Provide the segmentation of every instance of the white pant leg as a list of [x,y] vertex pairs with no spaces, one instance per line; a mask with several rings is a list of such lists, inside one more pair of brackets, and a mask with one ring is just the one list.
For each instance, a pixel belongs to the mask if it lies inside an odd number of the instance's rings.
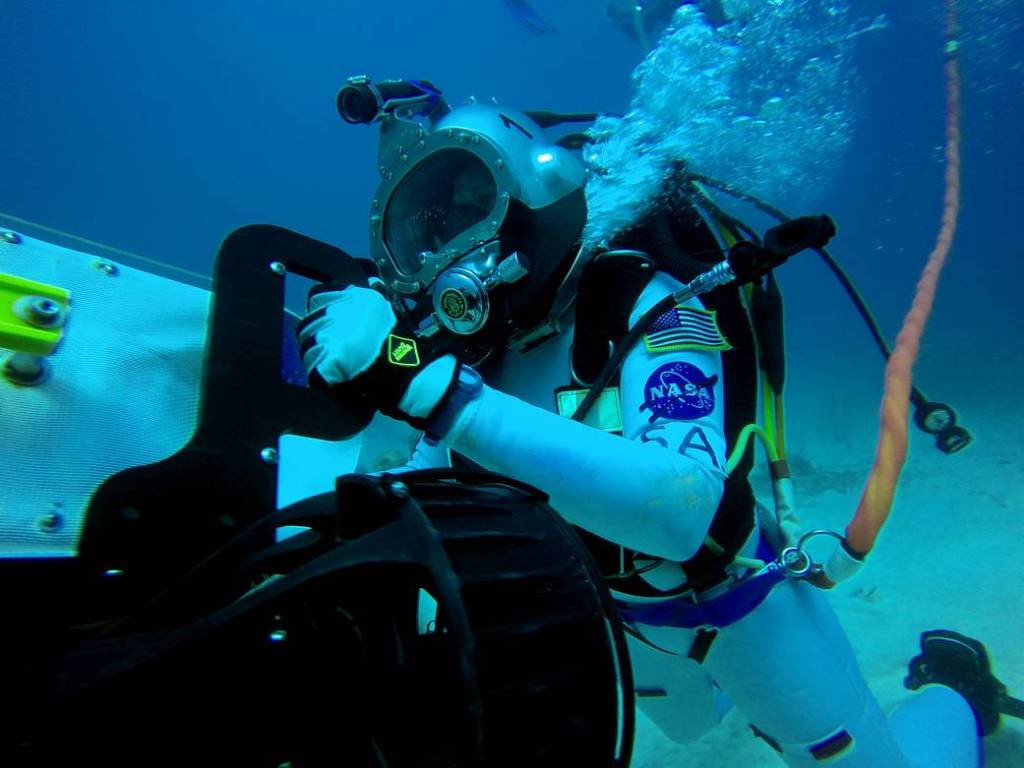
[[[787,581],[779,585],[757,609],[736,624],[721,630],[705,660],[705,667],[748,721],[775,743],[784,762],[794,768],[828,765],[850,768],[977,768],[978,751],[972,713],[960,697],[935,694],[914,699],[890,727],[861,675],[852,648],[824,595],[810,584]],[[811,749],[845,732],[852,738],[852,744],[825,763],[814,756]]]
[[719,724],[730,705],[722,691],[714,684],[705,668],[686,656],[695,635],[692,630],[672,630],[672,653],[659,650],[627,633],[627,637],[634,678],[637,705],[665,736],[679,743],[689,743],[698,739]]
[[931,685],[919,692],[909,701],[895,710],[889,720],[899,744],[915,765],[927,768],[938,766],[957,768],[975,768],[982,765],[982,742],[977,733],[976,721],[967,701],[952,689],[939,685]]

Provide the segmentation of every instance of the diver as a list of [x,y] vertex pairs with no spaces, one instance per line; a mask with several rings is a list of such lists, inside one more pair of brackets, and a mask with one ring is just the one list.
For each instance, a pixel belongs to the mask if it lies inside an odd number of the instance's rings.
[[538,13],[526,0],[503,0],[503,2],[521,25],[529,31],[539,35],[556,33],[557,29],[542,17]]
[[549,496],[551,505],[578,530],[609,582],[629,634],[638,705],[668,737],[685,744],[706,733],[734,705],[787,766],[811,766],[825,760],[845,767],[978,766],[980,741],[1015,704],[992,674],[983,645],[947,629],[925,632],[905,683],[909,688],[929,685],[887,720],[858,670],[854,651],[823,593],[806,580],[785,579],[754,600],[749,594],[752,560],[775,557],[787,540],[778,520],[757,503],[747,477],[753,463],[752,447],[727,471],[742,428],[757,419],[759,333],[744,308],[739,287],[729,284],[670,307],[626,353],[617,379],[583,422],[568,418],[627,334],[650,309],[722,262],[723,239],[705,208],[668,179],[660,206],[599,252],[585,252],[579,243],[587,215],[584,166],[576,154],[546,135],[551,113],[526,113],[496,105],[474,104],[449,110],[425,127],[404,100],[401,109],[383,116],[381,135],[382,180],[371,206],[371,287],[318,286],[309,295],[309,313],[299,325],[300,350],[312,383],[367,403],[423,432],[404,470],[451,465],[453,458],[534,485]]
[[[716,28],[728,23],[729,19],[720,0],[608,0],[604,13],[606,20],[618,26],[633,40],[641,44],[645,50],[650,48],[652,42],[656,41],[669,25],[676,10],[683,5],[695,5],[700,10],[708,24]],[[538,35],[557,33],[558,29],[548,22],[525,0],[503,0],[505,5],[524,28]]]
[[608,0],[605,10],[605,18],[610,22],[620,27],[627,36],[634,41],[640,43],[645,50],[649,50],[671,23],[673,17],[677,9],[684,5],[694,5],[702,14],[707,24],[714,28],[727,24],[730,20],[722,5],[721,0]]

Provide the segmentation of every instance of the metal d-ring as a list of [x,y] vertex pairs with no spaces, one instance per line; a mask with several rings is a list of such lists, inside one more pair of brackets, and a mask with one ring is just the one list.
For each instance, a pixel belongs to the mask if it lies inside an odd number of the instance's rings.
[[843,536],[837,532],[827,529],[815,529],[802,535],[799,540],[796,548],[802,551],[807,540],[815,536],[824,535],[832,537],[841,542],[843,541]]
[[816,529],[803,534],[800,538],[796,546],[787,547],[780,555],[779,560],[789,576],[796,578],[802,578],[811,575],[820,567],[815,564],[812,557],[804,549],[806,542],[813,537],[823,535],[832,537],[841,542],[843,538],[841,534],[827,529]]
[[813,561],[807,553],[797,547],[787,547],[781,553],[779,557],[779,562],[785,570],[787,575],[794,578],[801,578],[809,575],[814,566]]

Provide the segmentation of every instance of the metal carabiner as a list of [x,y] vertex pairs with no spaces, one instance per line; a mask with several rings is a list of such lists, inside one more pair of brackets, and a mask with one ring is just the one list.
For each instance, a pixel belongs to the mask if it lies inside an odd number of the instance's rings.
[[823,535],[835,538],[841,542],[843,539],[842,535],[834,531],[826,529],[815,529],[802,535],[795,546],[785,548],[781,553],[777,562],[786,572],[787,576],[794,578],[808,578],[822,572],[822,567],[814,562],[813,558],[805,549],[806,542],[813,537]]

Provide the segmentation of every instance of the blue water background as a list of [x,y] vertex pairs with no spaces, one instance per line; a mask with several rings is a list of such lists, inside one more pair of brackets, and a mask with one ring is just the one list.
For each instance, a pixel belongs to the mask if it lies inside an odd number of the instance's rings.
[[[365,256],[369,200],[376,185],[376,129],[343,124],[335,111],[334,96],[348,74],[430,79],[456,104],[473,95],[527,108],[624,111],[630,103],[630,73],[642,57],[639,47],[602,19],[599,0],[535,0],[536,9],[560,31],[539,37],[516,23],[501,0],[408,2],[222,2],[130,0],[0,0],[0,212],[207,274],[218,245],[231,229],[254,222],[277,223]],[[917,367],[917,380],[930,396],[953,403],[982,443],[1016,445],[1024,411],[1021,285],[1024,253],[1018,228],[1024,203],[1024,10],[1018,0],[986,0],[963,8],[963,167],[960,226]],[[851,143],[842,159],[792,213],[829,212],[841,227],[832,249],[858,283],[886,332],[894,336],[936,235],[942,210],[945,129],[944,26],[942,2],[857,0],[857,12],[869,21],[884,11],[890,28],[858,37],[849,77],[856,82]],[[882,365],[852,307],[815,256],[799,256],[782,270],[791,356],[789,391],[792,448],[798,452],[823,435],[848,447],[848,463],[866,468],[872,452]],[[927,472],[942,472],[943,462],[973,459],[940,457],[925,436],[913,432],[911,460]],[[1001,482],[1021,483],[1019,462]],[[785,195],[771,202],[790,209]]]
[[[365,254],[367,205],[375,185],[375,129],[344,125],[335,113],[334,95],[346,75],[428,77],[456,103],[471,95],[531,108],[622,111],[629,105],[631,68],[640,60],[640,49],[602,18],[600,1],[535,2],[560,33],[538,37],[515,22],[502,2],[422,2],[175,2],[97,0],[89,3],[2,0],[4,44],[0,54],[0,211],[198,271],[208,271],[218,243],[234,226],[269,221]],[[892,27],[857,39],[855,62],[859,93],[852,145],[817,199],[817,208],[834,214],[842,229],[833,249],[851,271],[891,334],[906,308],[915,277],[934,240],[941,209],[944,104],[942,11],[940,2],[887,3],[869,0],[856,9],[868,20],[884,11]],[[921,360],[921,377],[947,381],[945,398],[958,391],[983,389],[1007,402],[1020,394],[1024,357],[1011,335],[1023,318],[1017,302],[1021,249],[1014,228],[1023,197],[1020,180],[1024,157],[1020,9],[1010,3],[989,1],[964,11],[964,194],[960,232]],[[810,329],[792,314],[792,339],[828,358],[836,354],[830,335],[856,321],[822,271],[806,259],[783,274],[789,296],[798,295]]]

